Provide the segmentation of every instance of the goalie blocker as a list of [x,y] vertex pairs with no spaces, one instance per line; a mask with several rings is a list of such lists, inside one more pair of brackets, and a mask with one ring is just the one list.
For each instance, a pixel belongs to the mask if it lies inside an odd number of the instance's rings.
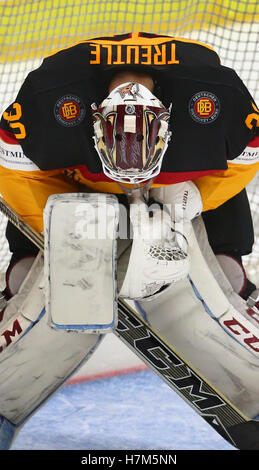
[[54,195],[49,198],[44,211],[45,249],[45,269],[46,308],[50,323],[54,328],[92,333],[107,332],[115,328],[117,324],[117,310],[115,264],[116,254],[116,242],[119,213],[118,201],[115,195],[76,193]]

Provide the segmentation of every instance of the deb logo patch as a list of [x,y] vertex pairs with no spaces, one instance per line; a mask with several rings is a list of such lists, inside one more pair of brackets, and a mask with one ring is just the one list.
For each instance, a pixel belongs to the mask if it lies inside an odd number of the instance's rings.
[[84,118],[86,113],[85,106],[81,99],[77,96],[73,95],[65,95],[58,100],[55,105],[54,109],[54,113],[55,117],[59,124],[68,127],[73,127],[80,124]]
[[201,91],[192,96],[189,102],[189,112],[193,120],[201,124],[208,124],[216,120],[220,113],[220,103],[216,95],[210,92],[206,91]]

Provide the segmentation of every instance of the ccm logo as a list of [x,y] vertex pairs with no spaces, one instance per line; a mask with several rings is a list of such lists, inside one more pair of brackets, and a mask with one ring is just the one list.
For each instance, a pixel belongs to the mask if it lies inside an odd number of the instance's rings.
[[242,341],[254,351],[259,353],[259,338],[253,334],[242,324],[233,317],[233,318],[229,320],[226,320],[222,323],[235,335],[240,336],[242,337]]
[[[12,337],[13,339],[16,335],[19,336],[22,332],[23,330],[17,318],[13,323],[12,325],[12,329],[8,329],[3,332],[0,337],[0,353],[8,346],[13,342]],[[15,342],[17,339],[16,337]]]

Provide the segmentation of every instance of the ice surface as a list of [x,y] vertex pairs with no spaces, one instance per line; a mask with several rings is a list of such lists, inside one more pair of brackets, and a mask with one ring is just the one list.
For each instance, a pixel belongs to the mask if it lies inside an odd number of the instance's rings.
[[19,434],[12,448],[14,450],[155,450],[235,450],[188,405],[153,373],[148,370],[129,374],[72,385],[65,386],[28,421]]

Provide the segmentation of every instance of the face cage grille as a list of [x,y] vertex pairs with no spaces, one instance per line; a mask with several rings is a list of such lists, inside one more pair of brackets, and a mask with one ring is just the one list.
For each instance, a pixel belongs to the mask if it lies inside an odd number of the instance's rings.
[[154,178],[160,173],[163,159],[165,153],[167,149],[170,136],[169,132],[166,138],[164,147],[158,162],[151,170],[143,170],[141,175],[132,174],[128,173],[126,176],[123,172],[123,170],[116,170],[109,168],[102,155],[99,149],[97,143],[97,139],[95,135],[93,137],[95,144],[95,148],[102,163],[103,171],[106,176],[111,179],[120,183],[131,184],[140,184],[146,181]]

